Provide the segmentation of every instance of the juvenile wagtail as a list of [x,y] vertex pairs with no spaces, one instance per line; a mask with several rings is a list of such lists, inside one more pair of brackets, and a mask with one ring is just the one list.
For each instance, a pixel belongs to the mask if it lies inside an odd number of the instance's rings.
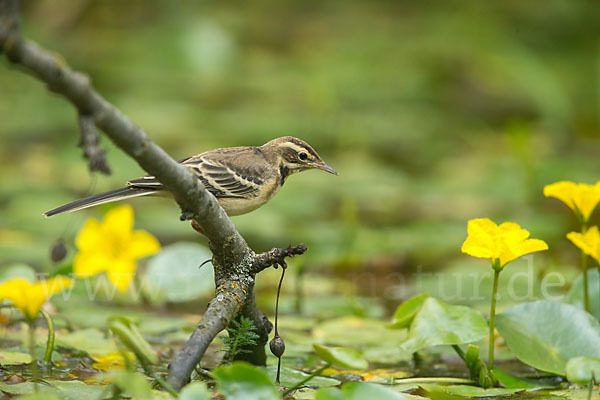
[[[241,215],[253,211],[266,203],[274,197],[291,174],[311,169],[319,169],[337,175],[336,171],[324,162],[309,144],[298,138],[287,136],[274,139],[259,147],[236,147],[211,150],[179,161],[183,165],[187,167],[199,178],[206,189],[213,194],[229,216]],[[47,217],[90,207],[105,203],[146,195],[168,195],[167,191],[155,177],[147,175],[127,182],[127,186],[74,201],[44,213]]]

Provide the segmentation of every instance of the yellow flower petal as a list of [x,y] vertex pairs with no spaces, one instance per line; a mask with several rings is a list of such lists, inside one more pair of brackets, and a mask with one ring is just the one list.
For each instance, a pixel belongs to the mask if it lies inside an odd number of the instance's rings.
[[103,220],[102,228],[103,228],[105,234],[110,235],[120,242],[125,243],[129,241],[132,233],[134,217],[133,216],[133,210],[131,206],[127,205],[122,205],[117,207],[116,207],[107,212]]
[[155,253],[160,250],[160,244],[158,240],[152,235],[145,231],[141,230],[137,230],[132,233],[131,241],[129,246],[128,251],[131,257],[135,258],[139,258],[147,256]]
[[566,181],[560,181],[544,187],[544,195],[548,197],[554,197],[560,200],[575,212],[575,214],[585,222],[588,221],[592,213],[600,201],[600,181],[594,185],[590,185],[582,183],[577,183]]
[[476,257],[485,258],[490,258],[493,263],[499,262],[499,266],[502,267],[511,261],[523,255],[533,252],[547,249],[548,247],[544,241],[537,239],[529,239],[530,233],[513,222],[507,222],[503,223],[499,226],[489,219],[485,218],[483,219],[473,219],[468,222],[468,236],[462,247],[463,252]]
[[54,294],[58,293],[63,290],[71,286],[72,281],[65,277],[56,277],[48,280],[39,282],[32,284],[23,278],[16,278],[10,279],[0,284],[0,299],[5,299],[11,301],[15,307],[19,309],[27,318],[31,320],[35,319],[45,301]]
[[575,232],[571,232],[567,234],[567,238],[583,251],[586,254],[593,257],[595,259],[600,263],[600,234],[597,226],[593,226],[584,233]]
[[500,254],[500,250],[497,246],[496,241],[496,236],[498,236],[498,227],[494,222],[487,218],[481,218],[468,221],[467,232],[468,230],[468,236],[462,246],[461,251],[472,256],[482,258],[498,258]]
[[122,259],[115,262],[107,272],[107,276],[111,282],[120,292],[124,292],[128,287],[131,282],[135,276],[136,264],[134,259]]
[[86,252],[79,252],[75,257],[73,264],[73,271],[76,277],[80,278],[84,278],[92,276],[104,271],[111,265],[111,261],[105,252],[101,251],[88,251]]
[[160,249],[160,244],[156,238],[146,231],[133,231],[134,217],[132,207],[125,205],[111,209],[105,216],[102,223],[92,220],[87,221],[77,238],[77,244],[80,251],[76,256],[73,265],[74,272],[77,277],[88,277],[105,271],[109,279],[120,291],[126,290],[134,276],[136,267],[136,259],[155,253]]
[[560,200],[569,207],[574,210],[575,205],[573,201],[574,196],[574,192],[576,188],[576,184],[572,182],[568,181],[561,181],[548,185],[544,186],[543,192],[546,197],[554,197]]
[[79,232],[75,240],[75,244],[80,251],[83,251],[96,248],[98,243],[102,242],[103,238],[103,234],[102,230],[101,225],[96,219],[91,218],[87,219],[82,228]]

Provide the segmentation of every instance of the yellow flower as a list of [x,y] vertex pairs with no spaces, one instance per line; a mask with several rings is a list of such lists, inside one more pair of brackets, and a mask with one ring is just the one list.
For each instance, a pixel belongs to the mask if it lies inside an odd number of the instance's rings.
[[526,230],[521,228],[518,224],[511,222],[504,222],[499,226],[489,219],[485,218],[473,219],[468,222],[468,236],[462,246],[461,251],[475,257],[486,258],[490,258],[494,264],[501,268],[509,262],[521,256],[529,253],[548,249],[547,245],[544,241],[537,239],[529,239],[530,233]]
[[600,234],[597,226],[593,226],[584,233],[575,232],[571,232],[567,234],[567,238],[583,251],[586,254],[593,257],[595,259],[600,263]]
[[587,223],[592,213],[597,205],[600,201],[600,181],[593,185],[578,183],[567,181],[562,181],[544,186],[544,195],[547,197],[554,197],[560,200],[573,210],[577,216],[583,223]]
[[137,259],[155,253],[161,248],[157,239],[146,231],[139,230],[133,231],[133,209],[126,204],[112,209],[106,214],[102,223],[92,218],[87,220],[76,239],[76,244],[79,250],[74,261],[73,268],[76,276],[82,278],[88,277],[105,271],[109,279],[119,291],[125,291],[129,285],[135,273]]
[[112,369],[123,369],[125,365],[125,359],[121,353],[111,353],[106,355],[94,356],[93,358],[95,362],[92,365],[93,368],[106,371]]
[[48,298],[70,287],[72,283],[71,279],[59,276],[44,281],[40,281],[32,284],[27,280],[23,278],[13,278],[0,283],[0,300],[8,300],[25,315],[29,319],[34,321],[41,308]]

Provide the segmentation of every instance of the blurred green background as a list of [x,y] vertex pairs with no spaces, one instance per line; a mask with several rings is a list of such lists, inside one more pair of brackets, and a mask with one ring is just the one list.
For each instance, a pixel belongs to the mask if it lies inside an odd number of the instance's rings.
[[[61,54],[73,68],[88,73],[96,89],[148,132],[154,140],[176,159],[218,147],[261,144],[277,136],[292,135],[307,140],[340,174],[339,178],[315,170],[292,177],[272,203],[250,214],[232,219],[256,252],[303,241],[311,250],[299,261],[316,273],[356,276],[363,272],[374,273],[376,290],[398,283],[384,278],[419,270],[432,271],[464,265],[489,270],[485,260],[475,262],[459,252],[469,218],[479,217],[515,221],[549,243],[551,251],[536,258],[536,268],[576,271],[577,251],[563,235],[578,226],[570,211],[556,200],[542,197],[543,185],[563,179],[593,183],[600,179],[599,144],[600,106],[600,9],[597,1],[379,1],[262,0],[247,2],[42,0],[23,3],[23,27],[27,37]],[[73,255],[72,240],[87,216],[101,217],[109,205],[45,220],[42,212],[88,194],[115,188],[145,172],[104,137],[112,176],[91,176],[77,146],[78,130],[74,107],[0,58],[0,266],[20,261],[46,271],[54,268],[48,257],[50,245],[63,236]],[[132,200],[136,213],[136,227],[150,230],[164,245],[181,240],[204,240],[180,220],[177,205],[161,199]]]

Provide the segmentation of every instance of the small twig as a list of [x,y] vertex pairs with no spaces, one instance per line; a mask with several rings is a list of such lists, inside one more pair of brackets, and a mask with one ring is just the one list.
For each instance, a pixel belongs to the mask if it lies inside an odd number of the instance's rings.
[[276,383],[279,384],[280,382],[281,358],[285,350],[285,344],[284,340],[280,336],[278,330],[278,309],[281,289],[283,280],[285,275],[286,267],[282,268],[282,272],[277,291],[276,303],[275,318],[275,332],[274,337],[270,344],[270,348],[272,352],[278,359],[277,371],[276,378]]
[[81,113],[79,113],[78,119],[80,130],[80,140],[79,145],[83,150],[83,155],[89,162],[89,168],[90,172],[99,171],[109,176],[111,172],[105,157],[107,151],[98,147],[99,141],[99,137],[93,116]]
[[300,244],[292,247],[291,245],[284,249],[280,248],[273,248],[267,252],[256,255],[254,261],[252,273],[257,273],[269,267],[274,266],[275,268],[279,265],[286,269],[287,265],[285,258],[288,257],[292,257],[296,255],[301,255],[308,250],[304,244]]

